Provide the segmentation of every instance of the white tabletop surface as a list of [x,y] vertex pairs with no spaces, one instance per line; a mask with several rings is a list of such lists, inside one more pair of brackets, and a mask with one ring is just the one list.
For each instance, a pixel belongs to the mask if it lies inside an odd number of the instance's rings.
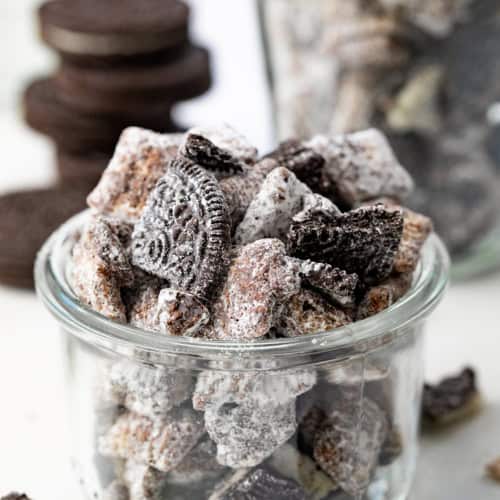
[[[64,399],[64,382],[61,376],[61,355],[59,334],[53,320],[33,294],[0,287],[0,496],[12,490],[23,490],[35,500],[80,500],[78,484],[72,473]],[[481,280],[453,285],[429,323],[427,338],[427,376],[433,379],[469,364],[478,368],[481,388],[487,401],[485,410],[480,417],[446,434],[424,439],[413,500],[487,500],[500,498],[500,486],[484,478],[483,469],[484,463],[500,454],[500,331],[499,324],[500,292],[500,274],[493,274]],[[206,40],[210,34],[211,46],[216,54],[216,89],[207,96],[183,107],[180,113],[186,123],[198,121],[209,122],[227,121],[242,129],[255,143],[266,149],[271,145],[271,129],[263,74],[253,51],[248,49],[258,41],[255,26],[250,23],[251,2],[218,0],[233,23],[224,23],[224,30],[212,30],[217,14],[212,2],[197,0],[199,10],[195,21],[197,34]],[[0,113],[0,144],[2,148],[0,175],[0,190],[50,183],[52,176],[50,143],[24,129],[14,111]]]

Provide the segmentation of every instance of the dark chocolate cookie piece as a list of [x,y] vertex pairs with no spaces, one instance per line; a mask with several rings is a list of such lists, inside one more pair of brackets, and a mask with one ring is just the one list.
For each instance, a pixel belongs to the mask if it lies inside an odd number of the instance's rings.
[[78,61],[109,60],[125,60],[134,59],[144,55],[161,53],[181,46],[188,39],[188,27],[189,9],[184,3],[176,0],[110,0],[104,2],[98,0],[56,0],[44,3],[39,10],[42,38],[51,47],[67,58]]
[[0,500],[30,500],[28,496],[24,494],[15,493],[11,493],[6,496],[2,497]]
[[153,110],[155,114],[162,113],[168,116],[173,103],[195,97],[207,91],[211,83],[209,56],[207,50],[189,45],[173,60],[140,66],[128,64],[115,67],[111,71],[106,67],[84,67],[63,62],[55,76],[55,81],[61,101],[74,108],[87,112],[125,113],[144,114],[146,110]]
[[53,138],[60,147],[68,151],[77,152],[99,151],[111,153],[123,129],[132,125],[148,128],[157,131],[168,132],[177,130],[169,116],[162,112],[158,114],[149,112],[141,115],[127,114],[85,114],[79,113],[62,102],[59,97],[53,80],[48,78],[35,81],[27,88],[24,98],[25,118],[28,124],[34,129]]
[[43,189],[6,194],[0,197],[0,212],[2,216],[0,220],[0,282],[8,285],[26,288],[31,288],[33,284],[33,265],[36,254],[47,237],[62,223],[71,216],[84,209],[87,190],[81,187]]
[[325,158],[310,148],[305,146],[300,140],[294,139],[290,139],[281,143],[277,149],[267,155],[266,158],[274,159],[281,167],[284,167],[293,172],[297,178],[309,186],[313,191],[321,193],[330,193],[331,189],[330,183],[325,174],[324,170]]
[[466,368],[457,375],[446,377],[436,385],[425,384],[424,387],[422,405],[422,414],[424,418],[424,422],[441,425],[448,424],[458,421],[477,412],[480,407],[480,397],[476,382],[476,376],[473,368]]
[[134,229],[132,245],[132,259],[134,264],[145,271],[166,280],[170,288],[187,292],[203,300],[208,300],[224,273],[226,261],[226,254],[230,244],[230,224],[228,211],[224,196],[215,178],[202,168],[185,158],[179,157],[170,163],[167,173],[158,183],[150,195],[143,214]]
[[392,270],[402,234],[403,226],[403,215],[401,210],[387,209],[380,205],[364,207],[334,216],[321,215],[308,219],[292,222],[288,235],[288,246],[291,253],[297,257],[330,264],[351,273],[356,273],[366,284],[376,284],[388,277]]

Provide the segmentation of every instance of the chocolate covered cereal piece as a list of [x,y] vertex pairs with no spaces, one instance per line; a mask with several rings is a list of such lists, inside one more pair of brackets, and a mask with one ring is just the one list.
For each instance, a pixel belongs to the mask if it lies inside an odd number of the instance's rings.
[[188,454],[180,464],[168,473],[168,481],[170,484],[187,485],[194,483],[198,483],[207,479],[213,479],[222,475],[225,470],[224,466],[218,463],[216,458],[217,450],[216,444],[210,439],[206,437]]
[[189,160],[179,157],[171,162],[166,175],[162,177],[150,195],[140,220],[135,226],[132,238],[132,260],[135,265],[147,272],[166,280],[168,287],[189,293],[203,301],[210,299],[225,271],[226,254],[230,240],[230,226],[225,199],[215,178]]
[[260,338],[266,335],[272,327],[280,305],[300,290],[300,277],[291,266],[287,263],[285,245],[278,239],[262,239],[238,249],[236,256],[230,266],[225,285],[220,296],[213,309],[211,328],[204,334],[210,338],[247,340]]
[[119,140],[113,157],[97,186],[87,199],[89,206],[98,212],[117,217],[132,222],[139,220],[150,193],[158,181],[166,172],[170,161],[175,158],[180,144],[183,139],[183,134],[160,134],[147,130],[135,127],[129,127],[123,132]]
[[362,299],[358,307],[356,316],[358,320],[364,319],[374,315],[386,309],[403,297],[410,288],[413,280],[413,272],[400,273],[402,274],[394,273],[380,284],[373,287],[368,290]]
[[193,397],[193,407],[197,410],[204,411],[209,407],[220,406],[227,403],[246,404],[255,403],[255,405],[282,404],[295,400],[296,397],[309,391],[316,384],[316,372],[311,370],[287,370],[272,372],[232,372],[204,371],[199,375]]
[[297,258],[294,262],[299,266],[300,273],[305,283],[315,289],[319,290],[337,304],[344,307],[350,307],[354,305],[356,288],[358,284],[358,276],[355,274],[349,274],[342,270],[334,267],[328,264],[315,262],[308,260],[302,261]]
[[345,204],[352,206],[363,201],[384,196],[392,197],[398,200],[404,199],[413,190],[413,183],[411,178],[404,168],[398,162],[385,136],[374,128],[369,130],[331,137],[317,136],[307,143],[308,147],[312,148],[325,158],[325,170],[337,194]]
[[304,184],[287,168],[278,167],[267,176],[256,196],[249,206],[243,219],[237,228],[234,237],[235,243],[239,245],[247,244],[263,238],[272,238],[285,239],[293,216],[303,209],[304,196],[312,194],[311,190]]
[[161,367],[138,364],[126,361],[122,361],[113,364],[108,371],[104,388],[104,396],[107,400],[123,406],[139,415],[155,419],[165,415],[168,411],[177,406],[190,397],[193,389],[193,382],[190,374],[180,369],[170,370]]
[[311,290],[304,289],[289,299],[283,308],[280,316],[275,325],[276,329],[282,336],[289,337],[294,337],[330,331],[336,328],[352,323],[353,319],[350,313],[330,303],[319,294]]
[[378,406],[367,398],[364,397],[361,408],[355,404],[346,412],[334,411],[316,434],[314,440],[314,458],[323,470],[347,493],[355,497],[361,497],[368,487],[376,467],[381,449],[387,434],[387,424],[385,415]]
[[205,425],[210,437],[217,445],[217,458],[220,464],[233,468],[250,467],[257,465],[270,456],[278,448],[292,437],[297,427],[295,412],[295,399],[285,404],[246,404],[240,405],[229,403],[216,407],[209,406],[205,412]]
[[119,289],[130,284],[134,281],[134,274],[127,253],[120,240],[121,224],[101,216],[90,218],[79,240],[73,248],[69,274],[70,282],[74,291],[81,301],[85,303],[95,311],[113,320],[124,323],[126,322],[126,312]]
[[283,476],[294,480],[303,487],[309,500],[321,500],[326,498],[338,490],[337,484],[319,468],[315,462],[308,456],[303,454],[292,445],[287,443],[277,450],[274,453],[267,463],[268,466]]
[[315,193],[304,196],[302,210],[293,217],[294,222],[300,222],[315,216],[334,216],[340,214],[341,212],[337,206],[329,199],[316,193]]
[[363,207],[332,217],[313,217],[301,222],[292,222],[288,235],[288,246],[293,256],[301,258],[308,258],[315,261],[329,263],[350,273],[357,273],[362,280],[369,284],[379,283],[390,275],[401,239],[403,228],[403,215],[401,210],[387,209],[380,205]]
[[247,139],[231,127],[227,125],[221,125],[216,127],[194,127],[188,131],[180,148],[180,152],[189,159],[220,176],[226,176],[241,173],[244,166],[254,164],[257,158],[257,149],[250,144]]
[[175,409],[161,418],[151,419],[131,413],[126,413],[119,417],[109,432],[100,439],[99,446],[100,451],[104,456],[108,456],[125,459],[149,465],[162,472],[167,472],[177,466],[197,443],[204,432],[203,423],[198,415],[187,409]]
[[302,487],[293,480],[285,478],[267,468],[258,468],[251,470],[243,470],[235,472],[232,476],[225,480],[220,484],[209,498],[209,500],[305,500],[308,498]]
[[476,376],[474,370],[470,368],[466,368],[456,376],[446,377],[436,385],[425,384],[423,393],[422,410],[424,421],[429,424],[438,425],[446,425],[454,423],[476,414],[481,408],[481,397],[476,385]]
[[162,284],[160,280],[148,280],[147,282],[133,289],[127,289],[122,292],[122,296],[127,307],[127,312],[129,323],[133,326],[151,331],[159,331],[159,326],[157,321],[158,299]]

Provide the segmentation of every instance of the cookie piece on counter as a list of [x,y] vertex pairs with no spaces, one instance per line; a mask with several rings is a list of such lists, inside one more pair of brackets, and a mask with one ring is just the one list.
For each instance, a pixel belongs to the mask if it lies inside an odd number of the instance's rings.
[[435,426],[452,424],[461,421],[478,413],[482,407],[482,403],[480,394],[476,384],[476,376],[475,371],[469,367],[464,369],[457,375],[444,378],[436,385],[425,384],[424,387],[422,405],[422,414],[425,424],[430,424]]

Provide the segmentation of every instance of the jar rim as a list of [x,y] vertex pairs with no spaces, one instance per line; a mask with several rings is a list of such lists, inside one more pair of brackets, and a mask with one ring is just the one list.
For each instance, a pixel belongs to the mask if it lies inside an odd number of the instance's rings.
[[249,357],[253,358],[299,356],[348,349],[358,352],[373,349],[390,336],[404,334],[405,327],[427,316],[440,301],[448,284],[449,276],[449,257],[443,243],[435,234],[431,235],[422,250],[421,260],[416,272],[412,286],[405,296],[387,309],[371,317],[326,332],[291,338],[269,339],[246,342],[231,340],[210,340],[162,335],[154,332],[149,332],[127,324],[120,324],[101,315],[80,302],[71,289],[66,274],[66,263],[75,237],[91,211],[87,210],[70,219],[51,235],[38,254],[35,266],[35,282],[38,296],[64,329],[87,343],[115,352],[136,352],[140,350],[150,353],[205,358]]

